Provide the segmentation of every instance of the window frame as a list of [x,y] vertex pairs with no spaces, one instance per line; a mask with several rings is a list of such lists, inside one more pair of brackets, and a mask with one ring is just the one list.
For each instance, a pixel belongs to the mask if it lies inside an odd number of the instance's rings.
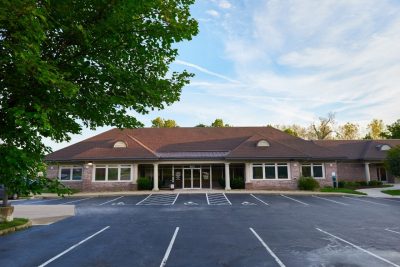
[[[269,162],[265,163],[252,163],[251,166],[251,180],[258,181],[262,180],[265,181],[278,181],[291,180],[291,176],[290,163],[288,162]],[[286,165],[288,177],[286,178],[278,178],[278,165],[281,166]],[[265,169],[267,166],[270,167],[274,166],[275,172],[275,178],[266,178],[266,174]],[[254,178],[254,167],[262,167],[262,178]]]
[[[57,180],[61,181],[72,182],[81,182],[83,179],[83,166],[77,165],[63,165],[59,166],[59,167]],[[73,179],[73,173],[74,169],[80,169],[81,171],[81,177],[79,180]],[[66,170],[65,169],[69,170],[69,179],[61,179],[61,174],[62,170]]]
[[[325,179],[325,168],[324,163],[308,163],[304,164],[301,164],[301,169],[300,167],[301,172],[301,176],[303,175],[302,171],[302,167],[305,166],[312,168],[311,169],[311,177],[313,177],[315,179]],[[322,170],[322,177],[315,177],[314,174],[314,166],[321,166]]]
[[[113,182],[117,183],[122,182],[132,182],[133,180],[133,165],[131,164],[98,164],[93,166],[92,178],[92,182],[97,182],[102,183]],[[96,180],[96,169],[99,168],[105,168],[105,180]],[[130,179],[128,180],[121,180],[121,169],[127,169],[130,168]],[[113,169],[117,169],[117,180],[109,180],[108,174],[109,172],[109,168]]]

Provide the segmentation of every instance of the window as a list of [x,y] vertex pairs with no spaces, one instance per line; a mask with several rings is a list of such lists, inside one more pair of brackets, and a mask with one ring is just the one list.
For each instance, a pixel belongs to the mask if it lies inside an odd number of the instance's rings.
[[253,165],[253,179],[263,179],[263,165]]
[[279,163],[278,165],[277,163],[278,175],[278,179],[288,179],[288,168],[286,163]]
[[78,181],[82,180],[82,176],[83,168],[79,166],[61,166],[60,168],[59,175],[59,179],[63,181],[69,181],[73,180],[74,181]]
[[276,175],[275,169],[275,165],[265,165],[265,178],[268,179],[275,179]]
[[286,163],[266,163],[262,164],[253,164],[253,179],[266,179],[270,180],[279,179],[289,179],[289,171],[288,164]]
[[127,144],[123,141],[118,141],[114,144],[114,148],[126,148],[127,146]]
[[324,175],[323,164],[319,164],[311,163],[309,164],[303,164],[301,168],[302,174],[302,176],[309,177],[320,178],[324,178]]
[[115,182],[122,181],[130,181],[131,179],[131,172],[132,166],[130,165],[97,165],[95,166],[94,177],[94,181],[112,181],[110,182],[117,181]]
[[264,140],[260,140],[259,142],[258,140],[257,147],[269,147],[270,145],[268,141]]

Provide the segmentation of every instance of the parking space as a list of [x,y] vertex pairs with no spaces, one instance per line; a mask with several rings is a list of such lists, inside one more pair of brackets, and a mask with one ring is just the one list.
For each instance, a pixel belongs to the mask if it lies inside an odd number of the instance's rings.
[[68,202],[77,206],[77,216],[46,226],[36,227],[0,238],[0,266],[204,266],[400,266],[400,227],[397,222],[400,217],[400,202],[381,199],[316,195],[312,196],[221,193],[163,194],[158,193],[144,195],[57,199],[42,203],[48,205],[55,205]]

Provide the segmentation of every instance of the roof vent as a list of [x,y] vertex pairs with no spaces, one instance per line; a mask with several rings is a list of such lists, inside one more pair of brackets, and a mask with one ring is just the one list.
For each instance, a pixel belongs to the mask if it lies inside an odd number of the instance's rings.
[[380,146],[380,150],[383,151],[387,151],[391,149],[391,147],[389,145],[385,144],[384,144]]
[[126,148],[127,146],[127,144],[123,141],[119,141],[115,142],[115,143],[113,147],[116,148]]
[[260,140],[259,142],[258,140],[257,147],[269,147],[270,145],[268,141],[264,140]]

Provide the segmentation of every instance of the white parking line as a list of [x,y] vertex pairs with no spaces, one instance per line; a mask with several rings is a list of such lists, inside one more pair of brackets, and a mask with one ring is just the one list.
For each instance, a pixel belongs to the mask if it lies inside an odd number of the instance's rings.
[[268,203],[255,196],[252,194],[250,194],[250,195],[259,201],[266,205],[270,205]]
[[388,206],[390,205],[375,202],[366,200],[359,199],[354,197],[350,197],[342,196],[344,198],[355,200],[359,201],[364,202],[370,203],[383,206]]
[[210,205],[210,202],[208,197],[208,193],[206,193],[207,204]]
[[398,234],[400,234],[400,232],[398,232],[387,228],[385,229],[384,230]]
[[145,198],[137,203],[136,204],[136,205],[140,205],[141,203],[153,195],[151,194],[149,195]]
[[352,243],[334,235],[318,228],[315,228],[319,231],[337,239],[351,246],[372,256],[393,266],[400,267],[400,266],[390,261],[375,254],[356,245]]
[[111,202],[115,201],[124,197],[125,196],[122,196],[118,197],[114,199],[104,202],[100,204],[98,204],[99,206],[104,205]]
[[233,205],[232,204],[225,194],[226,193],[222,193],[226,200],[229,204],[229,205]]
[[254,228],[249,228],[251,231],[261,243],[272,257],[273,257],[280,267],[285,267],[285,266],[282,262],[276,255],[268,246],[261,238],[253,229]]
[[65,254],[82,244],[92,238],[104,231],[111,227],[109,226],[107,226],[92,235],[88,237],[76,244],[72,246],[66,250],[52,258],[37,267],[43,267],[47,265]]
[[175,231],[170,242],[165,254],[160,265],[160,267],[161,267],[165,266],[167,261],[173,245],[179,230],[179,227],[176,227]]
[[176,197],[171,205],[174,205],[179,196],[179,192],[176,196]]
[[67,202],[59,203],[56,205],[61,205],[73,203],[83,201],[85,200],[95,198],[93,197],[87,197],[89,198],[80,199],[72,201]]
[[312,197],[318,198],[321,199],[335,203],[343,205],[347,205],[345,206],[349,205],[349,204],[337,201],[330,199],[317,196],[313,195]]
[[294,201],[302,204],[307,206],[310,205],[306,203],[293,198],[286,196],[282,194],[280,194],[280,196],[290,199]]

